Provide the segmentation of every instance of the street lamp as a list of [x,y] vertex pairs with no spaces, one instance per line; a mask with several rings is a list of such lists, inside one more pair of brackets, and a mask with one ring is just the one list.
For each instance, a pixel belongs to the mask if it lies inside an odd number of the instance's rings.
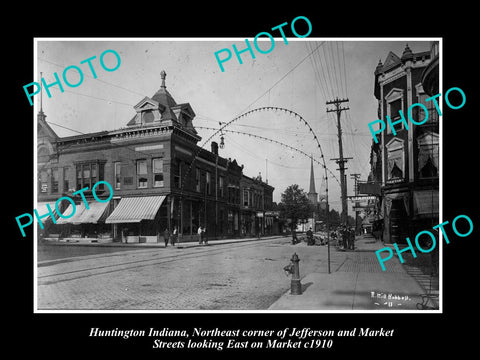
[[220,142],[219,146],[222,150],[223,149],[225,145],[224,140],[224,135],[222,129],[221,130],[222,124],[226,124],[224,122],[220,122],[219,120],[220,130]]

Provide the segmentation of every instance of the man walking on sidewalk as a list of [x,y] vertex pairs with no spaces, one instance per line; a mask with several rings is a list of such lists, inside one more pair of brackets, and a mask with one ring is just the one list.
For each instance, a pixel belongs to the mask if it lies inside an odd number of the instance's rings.
[[202,244],[202,229],[200,225],[197,230],[198,239],[198,243],[201,244]]
[[167,227],[164,232],[164,236],[165,248],[167,247],[169,241],[170,235],[168,228],[169,227]]
[[177,243],[178,234],[178,230],[176,226],[175,225],[174,230],[171,238],[171,242],[172,246],[175,246],[176,241]]

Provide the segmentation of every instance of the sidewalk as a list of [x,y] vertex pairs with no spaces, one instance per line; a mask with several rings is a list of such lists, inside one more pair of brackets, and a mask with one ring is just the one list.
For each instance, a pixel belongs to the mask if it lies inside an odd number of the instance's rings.
[[[104,247],[115,247],[138,248],[164,248],[165,246],[163,241],[158,243],[131,243],[109,242],[97,242],[81,241],[81,239],[77,242],[49,241],[44,241],[43,244],[57,246],[81,246]],[[208,245],[200,244],[196,241],[184,242],[177,242],[174,247],[179,249],[186,248],[198,247],[224,244],[256,241],[276,239],[286,237],[283,235],[271,235],[271,236],[240,238],[226,239],[208,240]],[[169,248],[173,247],[169,242],[168,247]]]
[[[421,307],[416,304],[426,303],[422,294],[426,292],[413,277],[409,275],[398,259],[394,257],[385,263],[386,271],[382,271],[376,256],[375,251],[385,246],[370,236],[361,236],[356,238],[354,251],[339,252],[331,246],[331,256],[340,260],[340,265],[336,269],[332,267],[330,274],[326,271],[307,274],[301,279],[303,295],[291,295],[289,290],[268,308],[271,310],[314,310],[323,311],[352,310],[413,310],[418,311]],[[427,306],[436,306],[436,303],[429,302]]]

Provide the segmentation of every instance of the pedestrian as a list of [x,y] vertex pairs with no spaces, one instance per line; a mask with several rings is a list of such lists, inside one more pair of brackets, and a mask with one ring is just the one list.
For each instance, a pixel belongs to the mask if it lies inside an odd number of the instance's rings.
[[343,225],[339,227],[339,232],[340,246],[340,250],[345,251],[346,247],[346,230],[344,226]]
[[164,232],[164,236],[165,248],[167,247],[169,241],[170,235],[170,233],[167,227]]
[[332,239],[332,243],[335,243],[333,244],[338,245],[337,240],[337,233],[336,231],[332,231],[330,235],[330,236]]
[[206,233],[206,228],[204,228],[206,227],[202,228],[202,235],[201,233],[203,243],[206,245],[208,245],[208,241]]
[[350,246],[350,249],[353,250],[354,250],[355,247],[354,243],[355,245],[355,229],[353,228],[351,228]]
[[200,244],[202,244],[203,240],[202,235],[203,230],[202,232],[202,228],[200,225],[197,230],[198,237],[199,243]]
[[308,229],[306,233],[307,239],[307,245],[312,246],[310,245],[314,245],[314,242],[312,229],[310,226],[309,231]]
[[348,227],[346,225],[344,228],[344,247],[347,251],[349,249],[350,245],[350,231]]
[[171,242],[172,246],[175,246],[176,241],[177,243],[178,234],[178,230],[176,226],[175,225],[171,239]]
[[293,245],[297,244],[298,241],[297,238],[296,230],[294,229],[292,229],[292,243]]

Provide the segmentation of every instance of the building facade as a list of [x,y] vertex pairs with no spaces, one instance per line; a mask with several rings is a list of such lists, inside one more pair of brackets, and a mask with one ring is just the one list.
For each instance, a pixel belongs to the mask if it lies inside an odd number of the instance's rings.
[[[375,71],[375,85],[374,94],[378,102],[378,118],[386,121],[387,116],[394,122],[398,121],[393,130],[387,125],[378,143],[372,143],[370,164],[372,169],[369,178],[370,185],[379,184],[381,191],[375,190],[371,194],[377,196],[376,219],[382,222],[383,240],[390,243],[406,243],[406,237],[414,237],[419,231],[427,229],[438,223],[439,194],[438,190],[440,166],[439,161],[439,118],[433,102],[425,100],[432,95],[430,89],[424,89],[424,75],[433,59],[431,51],[413,53],[407,45],[401,57],[390,51],[384,63],[379,63]],[[424,104],[428,111],[428,120],[422,125],[415,125],[409,121],[407,115],[409,107],[415,103]],[[413,108],[412,117],[416,122],[421,122],[425,117],[424,111],[418,106]],[[438,64],[436,71],[430,71],[438,80]],[[400,109],[405,115],[406,121],[401,121]],[[367,186],[374,190],[379,188],[375,186]],[[439,44],[433,42],[432,49]]]
[[[242,215],[247,209],[242,202],[242,188],[246,177],[243,173],[243,166],[238,165],[236,161],[219,156],[217,143],[212,142],[209,150],[201,148],[198,143],[201,139],[193,125],[195,114],[189,103],[177,103],[166,89],[166,73],[162,71],[160,89],[151,97],[144,97],[134,108],[135,114],[122,129],[59,138],[47,123],[42,111],[38,116],[38,210],[65,195],[75,200],[76,213],[67,219],[61,217],[45,226],[46,236],[68,239],[82,238],[128,242],[161,242],[166,229],[171,234],[176,228],[181,242],[197,240],[197,230],[200,226],[205,229],[208,239],[242,236]],[[254,195],[261,196],[261,207],[248,206],[248,211],[270,210],[273,187],[257,180]],[[113,189],[113,197],[109,202],[101,203],[93,199],[92,188],[98,181],[107,181]],[[100,199],[107,199],[110,195],[105,184],[100,184],[95,192]],[[71,214],[71,204],[66,203],[60,210],[64,214]],[[78,191],[86,188],[81,194],[73,195]]]
[[242,236],[260,236],[278,234],[278,214],[273,211],[273,187],[262,181],[261,174],[253,178],[243,175],[240,181],[240,185],[242,200],[240,208],[241,220],[241,232]]

